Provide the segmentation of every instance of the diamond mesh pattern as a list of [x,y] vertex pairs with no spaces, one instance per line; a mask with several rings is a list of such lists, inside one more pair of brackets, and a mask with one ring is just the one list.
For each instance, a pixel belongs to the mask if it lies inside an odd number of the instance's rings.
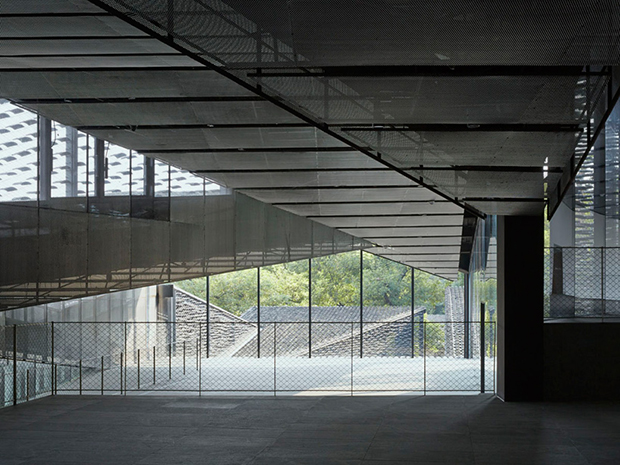
[[617,317],[620,313],[620,248],[604,248],[590,247],[582,248],[556,247],[545,250],[545,318],[586,318]]
[[[469,323],[469,353],[464,355],[447,338],[447,333],[465,335],[465,323],[437,323],[397,321],[393,322],[314,322],[273,322],[260,324],[235,322],[189,323],[180,322],[126,323],[57,323],[4,327],[0,334],[0,406],[24,401],[52,393],[87,394],[126,394],[136,392],[185,392],[290,393],[333,392],[347,393],[396,392],[465,391],[494,390],[495,371],[495,323],[485,323],[483,364],[480,352],[481,329],[479,323]],[[16,399],[13,398],[13,374],[15,370]]]

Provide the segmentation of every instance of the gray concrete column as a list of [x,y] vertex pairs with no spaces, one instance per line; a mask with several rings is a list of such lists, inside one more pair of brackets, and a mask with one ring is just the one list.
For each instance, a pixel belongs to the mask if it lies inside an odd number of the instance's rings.
[[506,401],[527,401],[542,400],[543,392],[543,289],[544,267],[543,260],[544,228],[542,213],[540,216],[508,216],[498,217],[497,237],[498,245],[497,320],[497,392],[499,397]]

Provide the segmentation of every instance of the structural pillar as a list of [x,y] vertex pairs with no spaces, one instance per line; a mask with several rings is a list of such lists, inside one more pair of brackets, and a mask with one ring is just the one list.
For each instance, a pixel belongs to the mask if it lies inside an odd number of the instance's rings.
[[39,156],[38,179],[38,196],[40,201],[47,201],[51,199],[52,178],[53,164],[52,138],[51,131],[51,121],[44,117],[39,117],[38,122],[38,135],[39,139],[38,144]]
[[536,216],[508,216],[498,217],[497,234],[498,249],[497,316],[497,395],[505,401],[532,401],[543,400],[543,294],[544,264],[543,260],[544,232],[543,214]]

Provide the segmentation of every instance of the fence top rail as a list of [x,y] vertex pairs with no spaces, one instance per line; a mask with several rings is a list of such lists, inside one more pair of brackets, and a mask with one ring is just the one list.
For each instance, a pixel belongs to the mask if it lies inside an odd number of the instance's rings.
[[584,250],[590,250],[595,249],[599,250],[601,249],[620,250],[620,247],[615,247],[597,246],[575,247],[577,246],[551,246],[549,247],[544,247],[545,250],[567,249]]
[[[196,326],[209,324],[210,325],[247,325],[256,326],[259,322],[247,321],[227,321],[195,322],[191,321],[161,322],[135,322],[56,322],[29,324],[23,324],[0,326],[1,327],[10,328],[15,327],[19,328],[37,325],[38,326],[53,325],[89,325],[93,324],[100,325],[131,325],[135,324],[142,325],[158,325],[162,324],[169,325],[183,325]],[[355,321],[261,321],[260,325],[281,325],[279,324],[294,325],[323,324],[338,325],[373,324],[396,325],[403,325],[410,324],[410,321],[374,321],[366,320],[360,321]],[[495,321],[469,320],[471,321],[414,321],[415,324],[479,324],[483,323],[488,324],[495,324]]]

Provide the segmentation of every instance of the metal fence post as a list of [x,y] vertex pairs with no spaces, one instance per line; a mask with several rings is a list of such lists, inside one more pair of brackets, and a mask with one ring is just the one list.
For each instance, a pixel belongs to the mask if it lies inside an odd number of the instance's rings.
[[186,373],[186,341],[183,341],[183,375],[187,374]]
[[482,301],[480,311],[480,359],[481,381],[480,379],[481,387],[481,393],[485,393],[485,357],[486,353],[485,340],[485,303]]
[[13,325],[13,405],[17,405],[17,325]]
[[277,324],[274,320],[273,325],[274,323],[273,336],[274,341],[273,350],[273,357],[274,379],[274,398],[276,395],[277,384],[276,372],[277,374],[276,355],[276,324]]
[[423,387],[424,395],[426,395],[427,389],[427,380],[426,359],[426,345],[427,347],[426,340],[426,331],[427,323],[428,322],[424,321],[422,322],[423,326],[423,372],[424,376],[423,381]]
[[80,359],[79,362],[79,394],[82,395],[82,359]]
[[154,346],[153,349],[153,384],[156,384],[156,346]]
[[606,315],[606,311],[605,288],[605,268],[604,264],[605,252],[605,247],[600,247],[601,255],[600,259],[601,261],[601,299],[602,315],[604,316]]
[[124,385],[123,387],[126,395],[127,381],[127,367],[128,361],[127,338],[127,322],[124,322],[124,351],[123,353],[125,354],[124,361]]
[[351,326],[351,344],[350,365],[350,393],[352,397],[353,395],[353,379],[354,347],[354,324],[352,321]]
[[51,387],[52,395],[56,395],[54,393],[54,359],[55,361],[54,354],[55,347],[54,344],[55,344],[54,337],[54,323],[52,320],[51,325],[51,368],[52,366],[51,375]]
[[171,365],[172,347],[172,343],[170,343],[169,346],[169,380],[171,379]]
[[140,349],[137,349],[137,389],[140,390]]
[[123,392],[123,367],[124,355],[121,351],[120,358],[120,393],[122,396]]
[[26,399],[27,403],[29,401],[30,387],[30,371],[28,368],[26,371]]
[[360,322],[360,334],[359,332],[360,340],[360,352],[359,357],[362,358],[363,356],[363,298],[364,294],[363,292],[364,288],[363,283],[363,250],[360,250],[360,279],[359,283],[360,289],[360,316],[359,314]]
[[411,295],[411,358],[415,358],[415,327],[414,323],[415,319],[415,285],[414,270],[415,269],[411,268],[411,284],[410,282],[411,290],[410,288]]
[[104,395],[104,356],[101,356],[101,384],[100,382],[101,388],[101,395]]
[[257,270],[257,358],[261,359],[260,358],[261,354],[261,303],[260,296],[261,296],[260,289],[260,266]]
[[202,362],[201,358],[202,340],[202,323],[199,322],[199,341],[197,355],[198,380],[198,386],[199,398],[202,394]]

